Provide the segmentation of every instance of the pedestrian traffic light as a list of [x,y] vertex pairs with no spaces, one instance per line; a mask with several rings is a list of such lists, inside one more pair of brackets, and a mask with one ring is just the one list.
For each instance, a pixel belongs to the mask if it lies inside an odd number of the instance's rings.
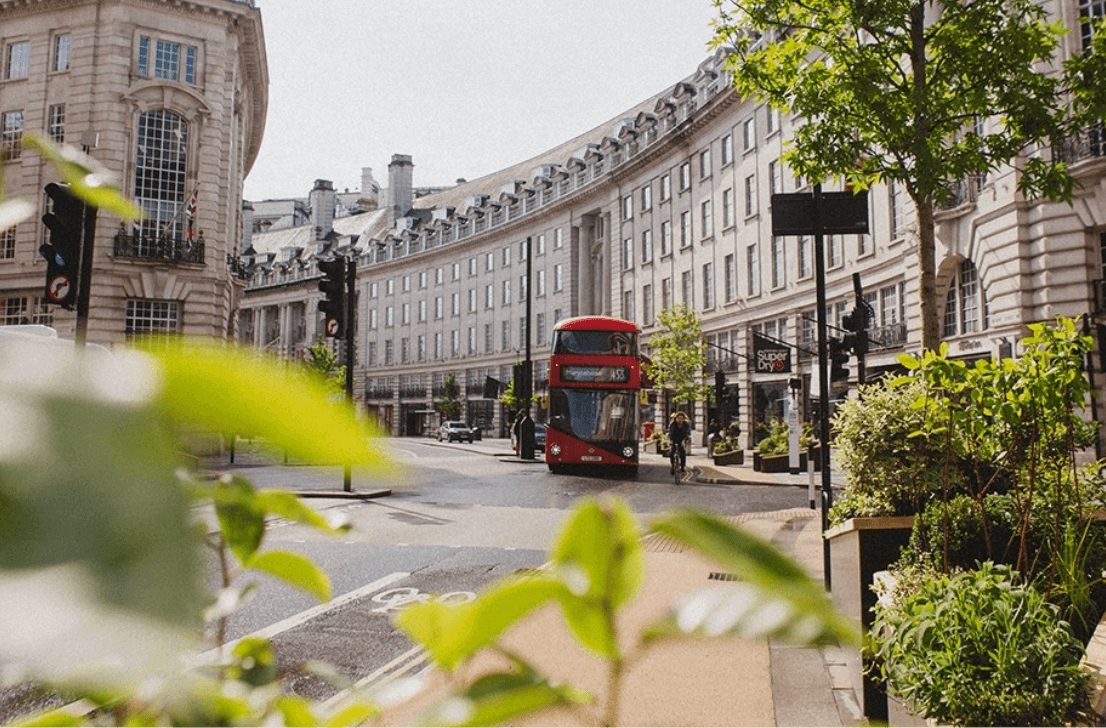
[[318,266],[324,277],[318,283],[319,290],[325,294],[325,298],[318,303],[318,308],[324,315],[324,330],[326,337],[340,337],[344,335],[345,327],[346,259],[340,256],[327,260],[318,260]]
[[849,379],[850,372],[847,366],[849,358],[848,344],[846,340],[831,338],[829,340],[830,370],[830,381],[844,381]]
[[41,246],[38,253],[47,261],[45,292],[45,301],[72,310],[76,305],[82,244],[84,203],[65,187],[55,183],[45,185],[45,192],[51,201],[51,209],[41,217],[50,232],[50,242]]

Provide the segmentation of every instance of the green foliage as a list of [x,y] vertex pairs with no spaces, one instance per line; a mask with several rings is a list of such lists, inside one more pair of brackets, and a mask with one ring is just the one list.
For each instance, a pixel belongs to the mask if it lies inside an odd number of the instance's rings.
[[986,562],[973,571],[921,580],[916,590],[895,601],[877,605],[871,644],[882,676],[888,681],[890,691],[930,719],[946,725],[1064,725],[1090,719],[1089,676],[1078,668],[1083,645],[1073,638],[1057,607],[1049,603],[1031,586],[1016,586],[1016,575],[1007,567]]
[[503,393],[499,398],[499,402],[510,410],[518,410],[526,407],[531,403],[528,401],[524,401],[517,391],[513,378],[506,386]]
[[460,414],[462,409],[462,405],[459,399],[459,389],[456,383],[454,372],[448,372],[445,377],[444,388],[444,396],[435,402],[435,408],[442,416],[446,420],[456,419]]
[[874,384],[862,385],[859,399],[846,399],[840,403],[832,421],[836,461],[845,474],[846,487],[831,509],[830,520],[835,524],[856,517],[911,515],[919,510],[924,500],[941,491],[946,482],[946,455],[943,439],[926,429],[926,411],[915,405],[925,397],[924,383],[918,379],[894,381],[883,379]]
[[[757,451],[763,456],[786,454],[789,452],[789,426],[783,418],[774,418],[767,423],[765,436],[757,443]],[[800,450],[804,452],[812,441],[813,434],[812,425],[808,422],[804,422],[800,435]]]
[[671,391],[674,401],[694,403],[709,398],[712,387],[702,383],[702,372],[706,362],[706,345],[703,339],[701,324],[697,313],[682,303],[660,311],[657,317],[658,329],[649,339],[651,362],[645,365],[646,374],[652,379],[657,388]]
[[320,335],[314,344],[307,349],[308,357],[305,362],[307,370],[319,376],[326,382],[328,390],[334,393],[345,392],[346,367],[338,365],[336,356],[332,347],[328,345],[325,338]]
[[705,590],[685,596],[665,617],[644,631],[640,643],[626,648],[617,640],[619,613],[641,589],[645,562],[632,513],[618,500],[603,504],[589,499],[577,506],[551,551],[549,567],[533,576],[503,580],[471,602],[454,606],[433,602],[414,605],[397,616],[396,624],[431,654],[437,665],[456,672],[481,651],[494,650],[507,657],[512,668],[480,677],[471,685],[457,690],[421,717],[424,723],[438,725],[481,725],[494,721],[511,722],[532,711],[555,705],[575,705],[593,700],[581,690],[548,680],[526,661],[499,646],[498,640],[509,627],[541,605],[555,604],[580,645],[608,664],[608,693],[601,706],[606,726],[617,721],[619,686],[628,665],[640,659],[657,640],[685,636],[778,638],[802,645],[856,643],[854,626],[837,614],[821,587],[773,546],[709,514],[683,510],[653,522],[651,530],[675,539],[740,577],[740,586],[728,591]]

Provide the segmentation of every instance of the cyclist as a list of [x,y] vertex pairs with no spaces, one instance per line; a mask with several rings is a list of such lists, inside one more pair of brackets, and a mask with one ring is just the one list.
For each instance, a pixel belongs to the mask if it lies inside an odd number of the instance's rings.
[[674,464],[678,455],[680,471],[686,470],[686,464],[687,452],[685,444],[691,437],[691,427],[686,415],[681,411],[677,411],[671,417],[671,421],[668,430],[668,438],[672,448]]

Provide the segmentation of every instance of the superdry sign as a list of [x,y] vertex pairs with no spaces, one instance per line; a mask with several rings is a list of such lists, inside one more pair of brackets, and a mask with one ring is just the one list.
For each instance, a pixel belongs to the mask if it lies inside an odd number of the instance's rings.
[[776,374],[791,372],[791,347],[778,343],[753,332],[753,364],[755,373]]

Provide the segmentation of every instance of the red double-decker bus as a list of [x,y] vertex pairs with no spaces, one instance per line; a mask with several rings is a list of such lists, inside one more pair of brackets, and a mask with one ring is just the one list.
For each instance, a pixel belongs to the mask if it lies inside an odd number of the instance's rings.
[[639,329],[633,322],[608,317],[585,316],[561,321],[554,327],[549,380],[549,418],[546,435],[545,459],[550,470],[557,473],[567,465],[621,466],[636,469],[638,463],[639,437],[638,401],[641,384],[641,366],[638,347]]

